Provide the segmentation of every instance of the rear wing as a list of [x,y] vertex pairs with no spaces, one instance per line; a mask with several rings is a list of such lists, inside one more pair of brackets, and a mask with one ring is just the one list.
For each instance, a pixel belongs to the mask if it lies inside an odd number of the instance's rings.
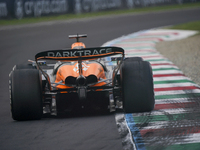
[[[48,60],[67,61],[78,61],[79,64],[81,64],[82,60],[91,60],[104,57],[121,54],[122,55],[121,60],[121,64],[124,57],[124,51],[122,48],[118,47],[98,47],[96,48],[91,48],[79,49],[61,50],[53,50],[41,52],[35,55],[35,59],[37,67],[42,73],[48,82],[48,87],[51,92],[52,89],[50,79],[47,73],[41,69],[41,68],[38,61],[39,60],[43,59]],[[116,74],[119,69],[120,65],[119,63],[118,66],[118,67],[114,69],[113,73],[115,73]],[[82,68],[81,66],[80,68]]]
[[95,47],[97,48],[92,48],[78,49],[60,50],[52,50],[41,52],[35,55],[35,58],[36,62],[41,59],[55,60],[62,61],[71,61],[86,60],[90,60],[105,57],[120,54],[122,55],[122,58],[124,58],[124,51],[122,48],[118,47]]
[[86,38],[87,36],[87,34],[79,34],[75,35],[69,35],[69,39],[76,39],[77,42],[79,42],[79,38]]

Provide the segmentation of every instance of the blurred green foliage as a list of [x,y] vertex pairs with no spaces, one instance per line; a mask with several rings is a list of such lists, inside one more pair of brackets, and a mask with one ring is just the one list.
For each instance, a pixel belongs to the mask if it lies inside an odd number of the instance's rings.
[[196,30],[200,32],[200,21],[194,21],[196,22],[191,22],[183,24],[175,25],[171,27],[170,28],[170,29],[174,29],[189,30]]

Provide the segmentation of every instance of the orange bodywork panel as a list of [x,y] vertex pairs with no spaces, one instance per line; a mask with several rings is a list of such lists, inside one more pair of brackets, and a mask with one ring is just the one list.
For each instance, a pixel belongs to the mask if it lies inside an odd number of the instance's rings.
[[71,49],[75,49],[78,48],[76,49],[86,48],[85,44],[81,42],[77,42],[72,44]]
[[[64,65],[60,67],[59,68],[57,72],[56,77],[55,83],[62,81],[61,83],[65,84],[64,82],[67,77],[70,76],[75,77],[75,78],[79,76],[79,70],[78,63],[76,63],[72,65]],[[100,80],[100,78],[105,79],[106,79],[105,72],[102,66],[102,65],[99,64],[94,62],[95,63],[91,63],[87,64],[83,62],[82,63],[82,74],[85,78],[86,77],[90,75],[95,75],[97,78],[99,82]],[[64,85],[57,85],[56,87],[60,89],[72,88],[72,87]],[[92,86],[102,86],[106,84],[106,82],[102,82],[94,85]]]

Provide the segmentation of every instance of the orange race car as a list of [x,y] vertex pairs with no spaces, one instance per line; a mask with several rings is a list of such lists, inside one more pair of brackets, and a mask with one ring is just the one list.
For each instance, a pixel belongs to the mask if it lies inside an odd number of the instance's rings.
[[102,112],[110,112],[121,108],[127,113],[150,111],[153,110],[155,101],[154,96],[153,81],[152,70],[149,62],[144,61],[139,57],[135,57],[125,58],[123,49],[119,47],[104,47],[86,48],[85,44],[79,41],[80,38],[88,37],[85,35],[80,35],[70,35],[69,38],[75,38],[76,42],[72,44],[71,49],[43,51],[35,55],[35,61],[31,61],[31,64],[25,64],[15,65],[9,76],[11,107],[12,118],[15,120],[27,120],[42,119],[43,114],[58,115],[73,112],[78,112],[86,110],[90,110]]

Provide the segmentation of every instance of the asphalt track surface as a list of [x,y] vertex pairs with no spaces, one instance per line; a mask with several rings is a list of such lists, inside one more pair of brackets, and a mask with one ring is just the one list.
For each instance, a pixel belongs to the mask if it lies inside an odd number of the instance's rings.
[[45,50],[62,48],[71,46],[72,41],[68,39],[68,34],[84,33],[88,33],[88,38],[82,40],[86,45],[88,47],[100,46],[104,43],[118,37],[141,30],[176,24],[183,23],[191,21],[200,20],[200,9],[187,10],[171,11],[156,13],[147,13],[132,15],[94,19],[61,23],[56,23],[49,25],[43,25],[14,29],[0,30],[0,66],[1,70],[0,75],[1,80],[0,89],[0,149],[10,150],[13,149],[58,149],[75,150],[103,149],[108,150],[113,149],[118,150],[122,149],[121,139],[118,133],[115,121],[114,113],[107,115],[92,115],[84,114],[77,116],[71,116],[64,118],[44,118],[38,121],[33,121],[17,122],[12,120],[10,113],[9,99],[8,82],[8,75],[12,68],[16,64],[25,63],[29,59],[34,59],[34,55],[38,52]]

